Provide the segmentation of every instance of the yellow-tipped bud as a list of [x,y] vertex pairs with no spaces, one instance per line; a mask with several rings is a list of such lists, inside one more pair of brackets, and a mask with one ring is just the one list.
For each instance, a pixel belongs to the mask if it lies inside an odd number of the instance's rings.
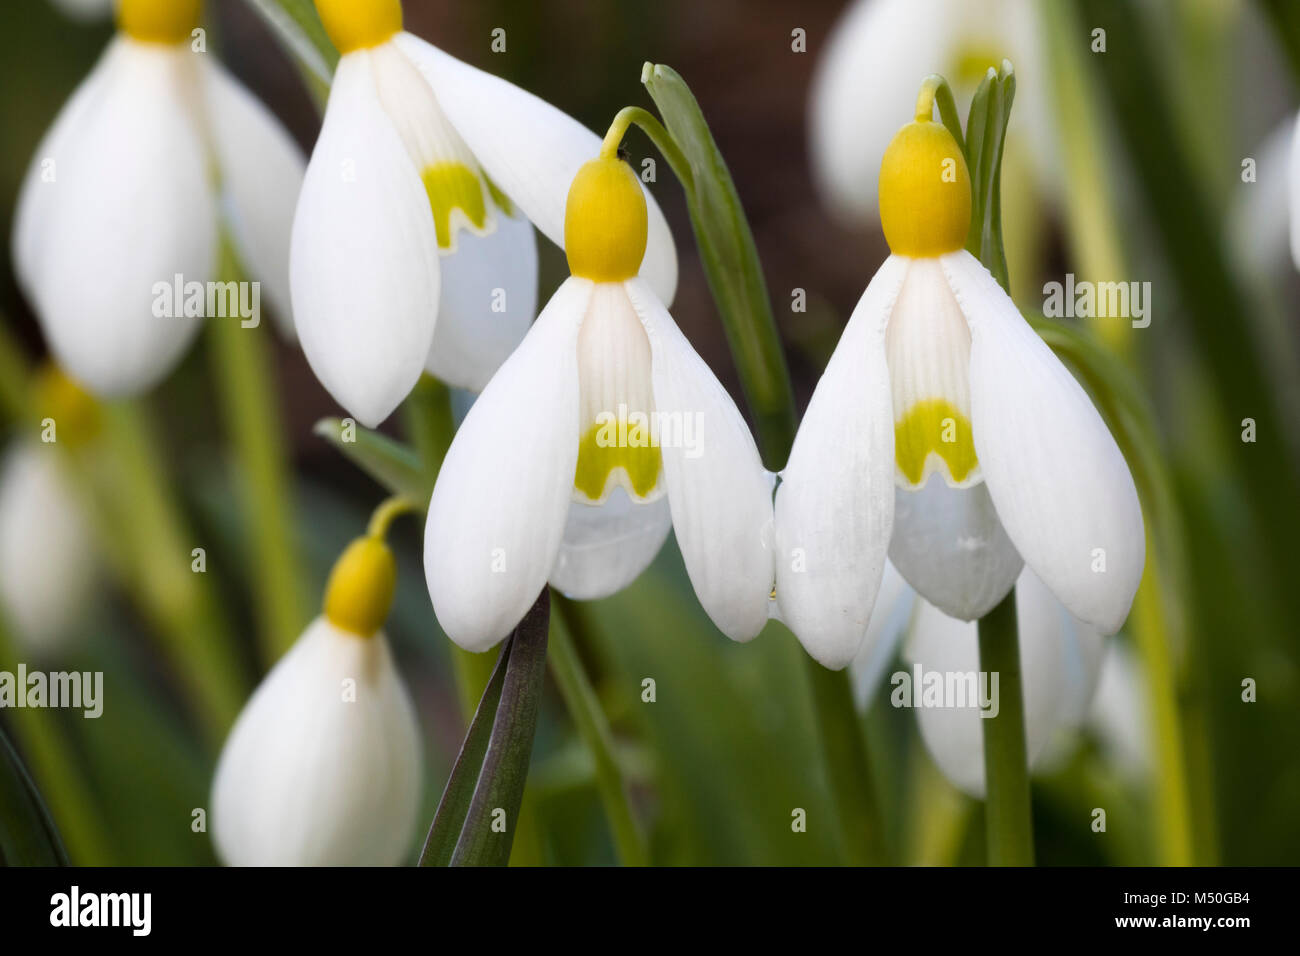
[[334,565],[326,589],[324,604],[324,615],[335,627],[365,637],[371,636],[381,628],[391,607],[396,585],[396,563],[392,552],[381,538],[368,536],[359,538],[350,543]]
[[880,214],[885,237],[893,254],[911,257],[934,257],[963,248],[971,220],[971,191],[969,173],[960,146],[943,124],[927,119],[919,119],[905,125],[892,140],[883,157],[879,180]]
[[202,0],[120,0],[117,13],[118,28],[136,41],[169,44],[180,43],[188,39],[193,31],[199,24],[202,8]]
[[567,199],[565,219],[565,250],[572,275],[598,282],[618,282],[634,277],[639,270],[647,245],[647,206],[639,181],[629,166],[618,158],[596,158],[583,165],[573,181]]
[[32,386],[32,400],[36,416],[43,429],[47,419],[53,423],[55,439],[72,447],[79,447],[95,437],[101,426],[101,410],[97,400],[54,364],[48,362],[36,373]]
[[400,0],[315,0],[315,6],[328,35],[341,54],[382,44],[403,29],[403,14]]

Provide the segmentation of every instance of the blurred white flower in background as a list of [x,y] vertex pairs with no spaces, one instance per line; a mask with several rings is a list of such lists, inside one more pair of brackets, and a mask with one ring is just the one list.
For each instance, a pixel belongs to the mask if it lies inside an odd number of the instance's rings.
[[273,116],[208,53],[194,50],[190,38],[202,12],[200,0],[122,0],[118,9],[119,31],[92,71],[73,94],[38,147],[19,192],[12,246],[17,277],[39,320],[51,352],[66,371],[96,394],[116,397],[146,391],[171,371],[200,328],[201,316],[157,313],[157,283],[172,284],[175,276],[201,283],[217,280],[219,233],[223,217],[251,278],[262,282],[282,330],[290,331],[288,264],[290,223],[304,168],[301,152]]

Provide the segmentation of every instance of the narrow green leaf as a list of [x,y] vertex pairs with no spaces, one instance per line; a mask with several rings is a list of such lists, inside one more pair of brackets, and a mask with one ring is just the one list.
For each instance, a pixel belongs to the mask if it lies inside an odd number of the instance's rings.
[[252,7],[259,12],[291,53],[295,56],[314,95],[322,103],[327,99],[328,91],[339,57],[322,24],[311,0],[248,0]]
[[[504,866],[509,861],[529,766],[544,675],[550,612],[549,589],[544,589],[506,643],[485,690],[444,791],[421,856],[420,865]],[[499,811],[504,813],[505,831],[493,830]]]
[[690,165],[690,182],[683,181],[700,256],[739,372],[746,400],[756,421],[760,449],[766,464],[775,470],[786,462],[795,429],[793,393],[754,239],[729,172],[693,94],[680,76],[669,67],[646,63],[641,80],[658,107],[667,129]]
[[57,829],[37,788],[7,736],[0,726],[0,866],[68,866],[69,862]]
[[418,455],[408,447],[380,433],[354,425],[349,425],[346,431],[342,419],[326,418],[317,422],[313,429],[314,433],[327,440],[355,464],[391,493],[408,497],[422,505],[427,504],[432,492],[432,479],[424,468]]

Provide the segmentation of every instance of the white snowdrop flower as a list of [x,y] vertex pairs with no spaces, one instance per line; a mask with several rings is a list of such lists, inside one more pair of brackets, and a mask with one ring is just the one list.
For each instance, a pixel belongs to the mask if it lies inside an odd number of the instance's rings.
[[[916,65],[951,78],[958,98],[972,94],[990,66],[998,68],[1005,57],[1016,64],[1018,74],[1032,78],[1046,77],[1037,4],[1011,0],[857,0],[834,28],[816,68],[810,95],[810,150],[815,177],[829,208],[849,221],[875,222],[878,208],[876,165],[900,125],[908,119],[904,106],[919,77]],[[1021,136],[1035,145],[1031,153],[1037,176],[1049,190],[1059,179],[1050,148],[1052,126],[1045,82],[1029,82],[1017,88],[1016,107],[1007,136],[1010,150]]]
[[96,566],[93,536],[85,514],[65,476],[61,447],[24,438],[13,442],[0,462],[0,613],[23,650],[36,655],[57,654],[75,633],[75,627],[94,589]]
[[765,625],[772,577],[770,481],[747,426],[729,396],[686,340],[647,279],[637,276],[647,244],[647,206],[637,178],[608,148],[578,171],[567,200],[565,246],[572,276],[561,285],[525,338],[475,402],[451,445],[430,502],[425,543],[425,571],[434,608],[446,633],[466,650],[485,651],[509,633],[549,579],[559,589],[581,600],[609,595],[628,584],[650,563],[672,525],[698,598],[717,627],[734,640],[749,640]]
[[[1104,637],[1071,615],[1032,571],[1026,568],[1015,585],[1027,758],[1031,769],[1045,764],[1054,749],[1049,746],[1060,733],[1076,730],[1083,723],[1095,690],[1105,648]],[[966,679],[967,691],[981,679],[977,624],[951,618],[927,602],[919,601],[904,654],[922,678],[921,703],[915,712],[923,743],[946,778],[965,793],[982,800],[985,790],[983,739],[985,722],[999,720],[1006,688],[999,683],[995,696],[990,676],[987,686],[993,703],[984,717],[978,699],[946,700],[939,693],[927,702],[926,676],[955,687],[969,675],[975,675],[975,684]],[[896,696],[904,693],[901,682],[891,690]]]
[[158,382],[172,369],[197,332],[202,317],[159,293],[182,276],[184,284],[215,281],[222,214],[243,264],[262,286],[281,326],[291,330],[288,289],[289,232],[304,165],[300,151],[275,118],[210,55],[192,47],[191,32],[199,23],[201,0],[121,0],[117,14],[119,31],[90,74],[72,95],[37,149],[19,194],[13,243],[16,273],[60,366],[95,393],[110,396],[140,393]]
[[803,419],[776,497],[776,592],[782,616],[812,655],[828,667],[842,668],[856,655],[868,626],[886,555],[921,596],[953,617],[978,619],[1006,595],[1026,562],[1075,616],[1106,634],[1120,629],[1141,578],[1145,555],[1143,520],[1133,479],[1119,448],[1084,390],[1022,318],[1008,295],[964,246],[970,220],[970,182],[960,147],[924,104],[887,149],[880,173],[881,220],[892,253],[871,281],[846,327]]
[[[404,30],[399,0],[316,0],[324,25],[341,53],[321,133],[312,156],[294,224],[292,251],[292,287],[300,339],[316,376],[339,403],[365,425],[375,426],[395,409],[426,369],[450,384],[479,391],[523,337],[535,313],[537,272],[534,226],[562,246],[565,194],[577,170],[597,149],[599,138],[570,117],[512,84],[466,65]],[[660,297],[670,301],[677,283],[675,250],[666,223],[650,199],[650,240],[642,273]]]
[[323,612],[270,672],[242,711],[224,746],[214,779],[211,805],[214,837],[221,859],[229,865],[394,865],[403,862],[411,846],[421,792],[422,756],[415,710],[394,665],[386,637],[379,631],[391,604],[396,578],[394,557],[379,536],[355,540],[338,559],[327,586]]

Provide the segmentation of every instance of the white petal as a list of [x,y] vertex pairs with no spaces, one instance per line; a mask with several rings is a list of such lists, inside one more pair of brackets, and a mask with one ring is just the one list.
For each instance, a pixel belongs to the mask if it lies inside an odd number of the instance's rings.
[[[1027,755],[1031,768],[1037,765],[1049,740],[1064,726],[1067,715],[1064,704],[1074,680],[1084,676],[1073,672],[1066,652],[1074,627],[1078,626],[1027,569],[1017,584],[1017,609]],[[982,799],[985,788],[983,738],[986,721],[996,721],[1000,716],[982,717],[978,704],[970,705],[952,706],[956,700],[945,700],[946,707],[918,707],[916,714],[922,737],[935,762],[952,783],[970,795]],[[906,656],[925,673],[938,672],[946,682],[980,672],[977,624],[955,620],[922,600],[918,607]],[[999,716],[1003,712],[1005,688],[999,682],[996,705]],[[910,679],[915,684],[915,670]]]
[[49,194],[24,210],[20,227],[19,263],[49,344],[59,364],[75,378],[100,395],[124,395],[146,390],[168,373],[200,327],[197,317],[155,316],[156,283],[170,284],[176,274],[201,283],[213,278],[216,250],[215,204],[208,183],[204,146],[194,121],[196,63],[187,47],[179,49],[118,39],[87,99],[75,98],[69,109],[80,127],[57,131],[54,180],[33,185]]
[[485,651],[509,634],[535,600],[555,565],[572,491],[578,450],[577,334],[592,294],[592,282],[571,278],[558,289],[518,349],[509,358],[470,409],[447,454],[430,502],[425,540],[425,573],[434,610],[446,634],[459,645],[474,652]]
[[867,631],[885,563],[893,519],[895,478],[893,413],[885,349],[886,327],[910,260],[890,256],[872,279],[847,325],[804,415],[776,497],[776,566],[777,598],[784,618],[809,653],[827,667],[838,669],[847,665],[859,651]]
[[878,220],[877,184],[883,153],[899,128],[913,118],[913,106],[921,80],[927,72],[943,68],[954,12],[937,0],[858,0],[836,25],[819,60],[811,88],[810,111],[811,156],[816,179],[830,209],[847,219],[870,221]]
[[208,102],[211,138],[219,163],[229,226],[243,265],[264,287],[278,328],[286,337],[294,338],[289,285],[290,239],[294,215],[305,172],[305,162],[300,149],[275,116],[214,59],[206,59],[203,74]]
[[1131,777],[1139,777],[1149,772],[1152,767],[1147,692],[1139,659],[1129,648],[1118,642],[1111,642],[1104,657],[1089,715],[1089,724],[1096,733],[1109,759],[1118,765],[1122,772]]
[[1019,314],[1011,300],[973,256],[963,250],[943,257],[945,271],[970,325],[972,337],[971,378],[974,441],[988,489],[1005,530],[1024,559],[1074,615],[1108,634],[1117,631],[1126,617],[1142,575],[1145,553],[1143,520],[1134,481],[1119,448],[1084,390]]
[[[341,631],[322,618],[316,620],[266,677],[243,710],[223,748],[213,784],[212,819],[214,838],[222,860],[231,865],[309,866],[394,865],[403,862],[411,846],[421,790],[422,757],[414,706],[394,667],[386,638],[381,633],[365,639]],[[345,698],[345,687],[355,687],[355,699]]]
[[1290,244],[1293,261],[1300,270],[1300,119],[1294,123],[1295,129],[1292,138],[1288,181],[1290,214]]
[[580,600],[599,599],[615,593],[633,582],[654,559],[666,538],[672,522],[668,499],[663,495],[647,503],[634,503],[622,486],[616,486],[601,504],[595,505],[574,500],[570,502],[563,540],[549,582],[569,597]]
[[893,533],[889,544],[889,557],[906,579],[925,599],[949,615],[963,620],[976,620],[994,607],[1012,587],[1024,564],[999,522],[986,486],[982,483],[966,488],[950,488],[939,474],[933,474],[921,490],[896,489]]
[[66,644],[80,615],[84,614],[95,581],[94,544],[88,521],[64,474],[63,451],[55,445],[23,440],[15,443],[0,461],[0,614],[23,649],[36,655],[55,654]]
[[434,339],[426,367],[435,376],[451,385],[480,392],[503,362],[521,342],[537,311],[537,249],[532,225],[522,215],[510,216],[498,211],[495,232],[483,238],[466,229],[459,233],[456,253],[443,258],[442,288]]
[[916,594],[891,562],[887,560],[885,566],[875,608],[862,646],[850,665],[855,697],[860,708],[864,710],[868,708],[887,667],[894,660],[901,638],[906,632],[916,604]]
[[419,378],[432,342],[439,291],[439,268],[434,225],[426,193],[418,173],[377,98],[366,51],[357,51],[340,59],[321,132],[306,173],[293,227],[290,265],[294,323],[304,351],[318,379],[342,406],[366,426],[376,426],[397,407]]
[[[563,247],[564,214],[569,188],[580,167],[599,153],[600,138],[571,117],[530,93],[502,79],[464,63],[409,33],[403,33],[394,40],[428,79],[442,107],[491,179],[553,243]],[[649,215],[649,234],[646,254],[640,272],[663,302],[672,303],[677,281],[677,261],[672,236],[653,196],[644,187]]]
[[[691,346],[646,281],[636,278],[624,283],[651,345],[655,408],[661,424],[661,449],[674,529],[695,594],[716,626],[732,640],[750,640],[765,626],[773,577],[771,542],[771,486],[751,434],[730,396]],[[679,440],[668,440],[663,430],[665,422],[681,422]]]

